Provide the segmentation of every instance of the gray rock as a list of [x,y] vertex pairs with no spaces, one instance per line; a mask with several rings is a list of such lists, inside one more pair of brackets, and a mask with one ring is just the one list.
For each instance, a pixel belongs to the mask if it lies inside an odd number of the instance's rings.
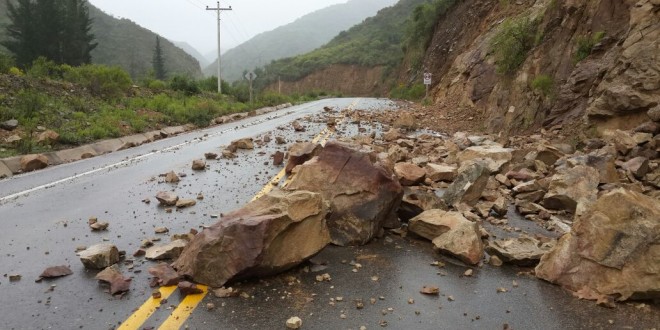
[[502,261],[522,266],[529,266],[536,265],[544,254],[548,252],[555,245],[555,241],[543,243],[534,238],[526,236],[522,236],[518,238],[502,239],[489,242],[486,250],[489,254],[498,256]]
[[99,270],[111,266],[119,261],[119,251],[115,245],[108,243],[101,243],[89,247],[79,253],[80,260],[87,269],[94,269]]
[[447,205],[454,205],[463,202],[469,205],[474,205],[479,199],[488,182],[490,172],[486,165],[479,162],[477,162],[467,166],[466,168],[461,171],[459,175],[449,187],[442,197]]
[[0,128],[1,128],[8,131],[12,131],[17,128],[19,123],[18,122],[16,119],[13,119],[5,121],[1,123],[0,124]]

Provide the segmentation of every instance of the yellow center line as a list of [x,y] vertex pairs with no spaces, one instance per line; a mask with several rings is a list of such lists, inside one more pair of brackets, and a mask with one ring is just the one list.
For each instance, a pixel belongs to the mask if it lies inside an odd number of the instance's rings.
[[206,295],[208,292],[208,287],[203,285],[197,285],[197,287],[203,290],[203,293],[197,294],[187,295],[179,305],[163,323],[159,328],[159,330],[176,330],[180,329],[183,324]]
[[145,323],[148,318],[161,306],[161,300],[166,299],[176,290],[177,286],[168,286],[166,287],[162,287],[159,289],[161,294],[161,298],[155,298],[151,297],[137,310],[118,327],[118,330],[139,329],[140,326]]
[[[208,293],[208,287],[203,285],[197,285],[197,287],[203,290],[203,293],[186,296],[172,313],[162,324],[158,330],[172,330],[179,329],[190,316],[194,310]],[[161,298],[156,299],[151,297],[137,310],[119,326],[118,330],[138,330],[147,320],[160,306],[161,300],[167,298],[176,290],[176,286],[160,287]],[[285,175],[285,168],[278,173],[250,200],[253,201],[261,197],[271,191],[274,187],[278,185]],[[335,132],[325,128],[312,140],[312,143],[319,143],[324,145],[327,141]],[[360,99],[357,99],[348,106],[348,110],[352,109],[359,103]],[[344,123],[345,118],[337,124]],[[284,185],[288,183],[290,178],[287,179]]]

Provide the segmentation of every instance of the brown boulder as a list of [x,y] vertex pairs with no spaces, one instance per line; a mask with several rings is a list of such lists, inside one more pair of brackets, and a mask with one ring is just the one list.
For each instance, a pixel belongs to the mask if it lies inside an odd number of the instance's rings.
[[434,182],[443,181],[452,181],[456,178],[457,174],[457,167],[453,166],[438,164],[428,163],[424,168],[426,172],[426,177]]
[[22,172],[28,172],[41,169],[47,167],[49,162],[47,157],[41,154],[33,154],[31,155],[27,155],[20,158],[20,164]]
[[417,184],[423,181],[425,177],[426,173],[422,168],[414,164],[410,163],[396,163],[394,167],[394,171],[398,178],[400,183],[404,186],[412,186]]
[[534,238],[526,236],[522,236],[518,238],[502,239],[491,241],[487,245],[486,250],[489,254],[498,256],[502,261],[522,266],[529,266],[536,265],[542,256],[550,250],[555,245],[553,241],[546,243],[541,242]]
[[454,205],[459,204],[462,202],[473,206],[479,199],[488,182],[490,172],[486,165],[479,162],[475,162],[462,169],[458,176],[454,181],[447,189],[442,197],[447,205]]
[[200,171],[206,169],[206,163],[205,161],[201,159],[196,159],[198,160],[194,160],[192,164],[192,170]]
[[484,249],[479,227],[479,225],[466,219],[459,212],[449,212],[437,210],[431,210],[420,214],[417,218],[428,218],[427,223],[433,223],[438,230],[435,232],[444,232],[438,236],[432,239],[435,249],[442,253],[455,257],[468,264],[477,264],[483,256]]
[[288,157],[287,164],[285,168],[285,173],[290,174],[292,170],[295,166],[300,165],[311,159],[313,157],[318,153],[321,147],[319,144],[308,142],[301,143],[296,143],[291,146],[288,153]]
[[586,287],[600,294],[617,296],[621,300],[632,298],[660,298],[660,269],[657,264],[660,259],[660,204],[655,200],[639,193],[622,189],[618,189],[602,196],[581,215],[576,216],[572,231],[561,238],[555,248],[541,258],[541,262],[536,268],[536,275],[540,278],[560,285],[570,290],[577,291]]
[[117,265],[113,265],[106,268],[95,276],[95,280],[96,279],[109,285],[109,293],[112,295],[128,291],[130,290],[131,278],[124,277]]
[[327,206],[319,194],[305,191],[284,192],[276,189],[240,209],[225,215],[221,221],[205,229],[195,236],[173,265],[180,275],[187,276],[197,282],[220,288],[229,280],[258,276],[272,275],[297,265],[318,252],[330,242],[330,238],[325,218],[328,210]]
[[403,189],[393,174],[385,169],[367,154],[353,149],[347,146],[331,141],[323,148],[315,158],[301,166],[287,188],[293,190],[307,190],[321,193],[324,199],[330,203],[331,213],[328,223],[333,243],[339,245],[358,245],[367,243],[382,230],[383,224],[396,221],[396,211],[400,204],[403,193]]
[[622,168],[629,171],[638,179],[642,179],[649,171],[649,160],[644,157],[636,157],[622,164]]
[[404,193],[401,204],[397,211],[398,217],[403,221],[408,221],[412,218],[415,217],[425,211],[433,209],[442,209],[446,211],[447,207],[442,199],[433,192],[423,189],[419,189],[419,187],[404,187]]
[[458,156],[461,165],[465,164],[471,161],[480,160],[489,165],[488,168],[491,172],[499,172],[501,168],[512,160],[513,156],[513,149],[506,148],[496,145],[489,145],[485,146],[475,146],[469,147],[462,151]]
[[285,154],[281,151],[277,151],[272,155],[273,161],[273,165],[278,166],[282,165],[283,163]]
[[155,260],[172,259],[176,258],[180,255],[182,250],[184,249],[188,242],[182,239],[178,239],[163,245],[156,245],[149,247],[146,251],[145,258],[151,260]]
[[[572,168],[562,168],[552,177],[549,188],[541,204],[548,209],[561,210],[566,210],[573,213],[580,212],[582,209],[595,201],[597,197],[597,189],[600,179],[599,171],[589,166],[580,165]],[[580,209],[577,208],[581,205]]]
[[156,198],[159,202],[161,204],[167,206],[175,206],[179,198],[177,195],[172,192],[161,191],[157,193]]
[[242,139],[236,140],[231,142],[231,145],[235,146],[237,149],[241,149],[248,150],[254,149],[254,143],[252,138],[244,138]]
[[52,143],[57,142],[59,138],[59,134],[56,132],[51,130],[47,130],[45,131],[40,133],[37,138],[37,143],[51,144]]
[[165,182],[170,183],[176,183],[180,182],[180,178],[179,177],[175,172],[171,171],[165,175]]

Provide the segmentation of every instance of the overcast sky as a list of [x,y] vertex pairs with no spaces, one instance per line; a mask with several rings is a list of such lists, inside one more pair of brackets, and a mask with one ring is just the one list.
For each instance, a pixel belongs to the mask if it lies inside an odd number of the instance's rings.
[[[126,18],[173,41],[185,41],[194,47],[204,55],[216,49],[217,39],[217,32],[216,13],[212,11],[205,11],[206,6],[217,7],[217,1],[199,0],[88,0],[95,6],[107,13],[117,17]],[[289,23],[306,14],[333,4],[348,2],[346,0],[222,0],[221,7],[232,7],[233,11],[224,11],[221,15],[222,44],[223,52],[249,39],[259,33],[271,30],[279,26]]]

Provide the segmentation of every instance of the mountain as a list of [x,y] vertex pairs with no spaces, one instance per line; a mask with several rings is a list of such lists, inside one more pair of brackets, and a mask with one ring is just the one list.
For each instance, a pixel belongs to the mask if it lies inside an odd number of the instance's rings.
[[[96,64],[116,65],[121,67],[130,73],[132,77],[137,78],[148,75],[152,67],[151,63],[156,41],[156,34],[127,19],[117,19],[105,13],[91,4],[87,3],[92,21],[92,31],[99,45],[92,52],[92,62]],[[169,74],[182,74],[197,77],[201,76],[201,70],[199,62],[193,57],[161,36],[161,46],[164,52],[166,69]],[[0,0],[0,38],[4,38],[5,32],[4,26],[9,23],[5,0]]]
[[[339,33],[362,21],[366,18],[374,15],[380,9],[394,4],[397,0],[351,0],[346,3],[333,5],[306,15],[289,24],[277,28],[271,31],[262,33],[223,54],[222,58],[223,78],[229,81],[242,80],[242,74],[244,70],[250,70],[269,63],[273,60],[292,56],[310,51],[326,43]],[[214,75],[217,65],[217,60],[214,63],[204,69],[205,75]]]
[[211,62],[195,48],[186,42],[180,41],[175,41],[174,44],[178,47],[185,51],[187,53],[192,56],[199,62],[201,67],[205,67],[209,65]]

